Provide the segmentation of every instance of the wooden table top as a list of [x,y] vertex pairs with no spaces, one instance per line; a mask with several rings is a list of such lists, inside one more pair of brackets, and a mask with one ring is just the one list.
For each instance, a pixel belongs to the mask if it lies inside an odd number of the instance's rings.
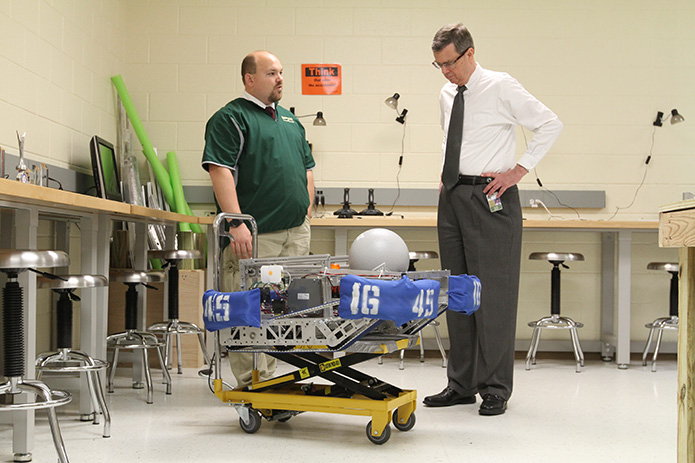
[[199,217],[180,214],[125,203],[67,191],[19,182],[7,179],[0,179],[0,200],[21,204],[86,213],[91,213],[95,212],[109,214],[135,220],[148,219],[148,221],[165,222],[178,222],[199,223]]
[[[523,220],[523,226],[527,229],[556,229],[579,230],[618,230],[623,229],[646,230],[658,230],[659,221],[616,221],[594,220]],[[436,227],[436,217],[402,217],[366,216],[361,218],[344,219],[332,217],[311,218],[312,227],[414,227],[432,228]]]

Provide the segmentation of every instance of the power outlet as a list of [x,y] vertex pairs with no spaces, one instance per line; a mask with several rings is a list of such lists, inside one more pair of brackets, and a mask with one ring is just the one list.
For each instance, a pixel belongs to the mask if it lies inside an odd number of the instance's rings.
[[314,206],[325,206],[325,198],[324,194],[322,190],[317,190],[315,191],[314,202]]

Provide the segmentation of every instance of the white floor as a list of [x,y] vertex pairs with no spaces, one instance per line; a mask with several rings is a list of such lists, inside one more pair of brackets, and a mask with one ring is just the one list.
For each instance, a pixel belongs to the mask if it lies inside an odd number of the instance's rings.
[[[106,394],[112,416],[112,438],[101,438],[102,427],[78,421],[77,409],[72,403],[59,410],[59,421],[71,462],[255,462],[369,462],[373,461],[510,463],[539,462],[670,462],[676,460],[676,405],[677,371],[674,359],[660,362],[656,374],[634,362],[628,370],[618,370],[613,362],[588,361],[582,373],[576,374],[571,360],[539,360],[533,371],[525,372],[523,361],[517,360],[514,392],[506,415],[482,418],[477,412],[479,404],[434,409],[421,406],[421,398],[440,391],[445,386],[445,372],[438,359],[430,358],[424,364],[415,359],[406,359],[405,370],[399,372],[397,358],[391,357],[379,366],[375,360],[358,365],[358,369],[405,389],[416,389],[419,396],[416,427],[407,432],[392,431],[390,441],[380,446],[372,444],[364,433],[369,418],[317,413],[301,414],[284,423],[264,421],[259,431],[251,435],[242,432],[236,410],[219,401],[208,389],[207,381],[191,369],[180,375],[173,374],[173,395],[165,396],[163,385],[157,383],[153,405],[145,404],[145,391],[131,389],[127,370],[118,371],[115,394]],[[38,411],[34,455],[34,462],[55,462],[56,456],[44,411]],[[0,429],[0,461],[12,461],[10,428],[4,424]]]

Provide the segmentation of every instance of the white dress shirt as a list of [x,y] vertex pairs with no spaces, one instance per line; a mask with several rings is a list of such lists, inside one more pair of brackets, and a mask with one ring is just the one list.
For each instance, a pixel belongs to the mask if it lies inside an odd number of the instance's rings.
[[[556,140],[563,127],[562,123],[554,113],[524,89],[522,85],[508,74],[485,70],[478,63],[466,86],[467,90],[463,94],[465,103],[463,133],[459,167],[461,175],[480,175],[487,172],[501,173],[513,168],[518,163],[529,171],[535,167]],[[458,87],[449,81],[442,89],[440,95],[440,105],[441,125],[444,131],[442,153],[445,153],[449,121],[455,95]],[[517,124],[535,133],[526,150],[517,163],[515,158]]]
[[[264,109],[270,105],[267,105],[257,98],[250,94],[246,91],[244,91],[241,96],[245,99],[254,103],[260,107]],[[275,110],[276,110],[276,104],[278,103],[272,103],[270,106]]]

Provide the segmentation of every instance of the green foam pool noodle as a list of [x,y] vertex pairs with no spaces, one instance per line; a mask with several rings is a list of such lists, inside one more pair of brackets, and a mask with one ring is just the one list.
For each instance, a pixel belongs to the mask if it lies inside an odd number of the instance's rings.
[[[172,184],[176,206],[175,208],[177,213],[194,216],[185,198],[177,160],[176,153],[172,151],[166,153],[169,170],[169,174]],[[196,233],[202,233],[202,229],[199,224],[195,223],[189,224],[185,224],[187,228],[179,228],[183,231],[191,230]]]
[[[169,151],[166,155],[169,171],[169,176],[171,180],[171,185],[173,192],[175,205],[174,206],[175,212],[182,214],[186,214],[187,208],[185,201],[176,155],[174,151]],[[179,222],[179,229],[182,231],[191,231],[190,223]]]
[[[191,224],[191,229],[196,233],[203,233],[202,227],[198,224],[194,223]],[[187,202],[185,202],[186,210],[186,214],[192,216],[194,215],[190,207]]]
[[164,195],[166,200],[171,207],[175,207],[175,203],[171,180],[168,173],[157,156],[134,106],[121,75],[115,75],[111,79],[122,102],[132,126],[142,146],[144,155],[152,167],[155,175]]

